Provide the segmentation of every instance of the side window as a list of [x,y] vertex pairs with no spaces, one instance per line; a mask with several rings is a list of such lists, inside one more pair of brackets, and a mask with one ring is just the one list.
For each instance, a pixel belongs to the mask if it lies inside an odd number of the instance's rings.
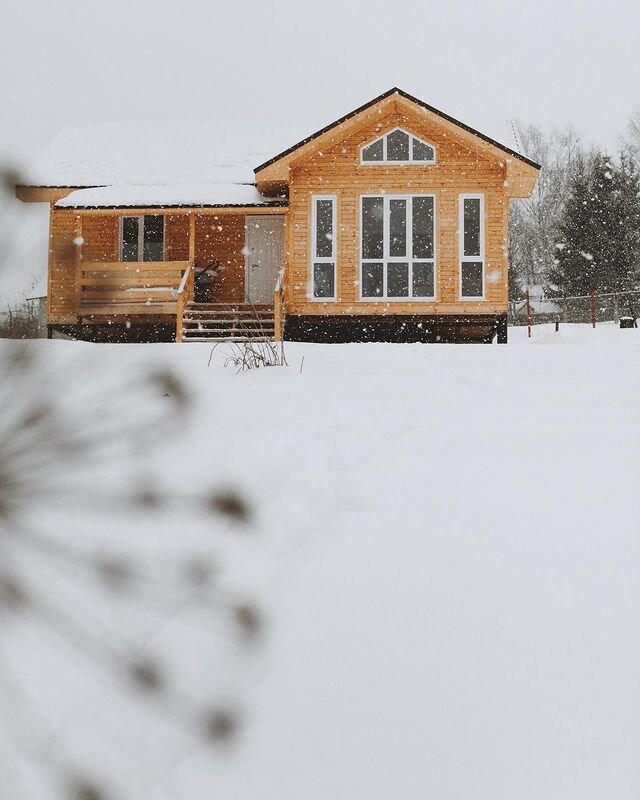
[[312,224],[311,261],[311,281],[310,294],[315,299],[336,299],[336,196],[312,196]]
[[121,223],[120,251],[121,261],[126,262],[146,261],[153,262],[159,262],[164,260],[164,217],[160,215],[145,215],[143,216],[127,216],[122,218]]
[[459,216],[460,280],[460,298],[484,299],[484,195],[460,195]]

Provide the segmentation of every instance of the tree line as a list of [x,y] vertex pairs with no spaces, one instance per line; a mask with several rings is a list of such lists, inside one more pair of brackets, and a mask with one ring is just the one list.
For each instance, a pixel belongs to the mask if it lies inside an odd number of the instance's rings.
[[615,157],[600,148],[584,146],[578,134],[571,128],[546,132],[535,126],[515,126],[521,151],[543,166],[533,197],[512,202],[510,212],[509,258],[510,266],[510,297],[521,298],[526,289],[537,286],[548,296],[572,296],[596,293],[640,290],[640,108],[629,122]]

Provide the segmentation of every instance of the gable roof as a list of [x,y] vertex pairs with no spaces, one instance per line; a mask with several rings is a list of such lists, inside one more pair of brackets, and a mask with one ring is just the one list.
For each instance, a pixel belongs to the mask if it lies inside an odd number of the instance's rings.
[[291,154],[303,146],[308,144],[323,135],[389,97],[396,94],[424,109],[470,133],[496,148],[536,169],[542,169],[539,164],[464,123],[433,107],[397,87],[393,87],[389,90],[300,141],[256,167],[255,172],[257,173]]
[[[192,124],[185,122],[162,124],[115,124],[72,127],[61,131],[24,175],[15,192],[22,200],[55,201],[74,190],[95,187],[146,187],[145,196],[148,200],[157,195],[158,204],[163,203],[166,193],[161,187],[180,187],[181,203],[199,205],[210,195],[220,202],[220,187],[253,187],[271,164],[277,171],[286,164],[285,158],[365,111],[395,95],[404,102],[432,113],[470,135],[513,157],[512,168],[518,163],[522,170],[540,169],[537,164],[509,147],[437,110],[398,88],[394,88],[305,137],[310,125],[302,120],[260,120],[260,127],[240,122],[232,126],[226,118],[219,124]],[[511,140],[512,130],[505,120],[492,119],[484,122],[504,140]],[[226,200],[232,205],[240,189],[233,188]],[[282,149],[290,141],[298,141],[295,145]],[[193,189],[192,196],[184,190],[188,186]]]

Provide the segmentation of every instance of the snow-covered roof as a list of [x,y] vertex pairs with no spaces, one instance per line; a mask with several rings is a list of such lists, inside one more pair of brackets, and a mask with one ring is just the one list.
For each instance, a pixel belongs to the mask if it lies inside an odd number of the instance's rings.
[[138,208],[183,206],[194,207],[261,206],[286,204],[286,199],[263,197],[253,185],[232,183],[198,184],[146,185],[116,185],[76,190],[57,202],[56,207],[79,208]]
[[[90,125],[64,128],[22,176],[21,183],[26,186],[81,187],[124,185],[250,184],[255,181],[255,168],[300,143],[311,138],[324,128],[333,126],[340,117],[327,112],[307,121],[270,123],[262,118],[251,124],[231,122],[228,118],[219,124],[191,124],[187,123]],[[518,149],[508,119],[475,120],[479,129],[511,148]]]
[[82,187],[116,185],[227,184],[254,183],[254,167],[309,134],[313,129],[306,125],[297,128],[292,125],[270,128],[262,123],[251,126],[225,124],[217,125],[172,123],[168,124],[122,125],[97,125],[67,128],[61,131],[22,177],[22,184],[33,186],[65,186]]

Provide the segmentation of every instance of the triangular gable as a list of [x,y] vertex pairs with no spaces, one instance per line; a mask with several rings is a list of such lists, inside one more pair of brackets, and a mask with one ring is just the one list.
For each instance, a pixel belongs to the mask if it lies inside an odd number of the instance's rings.
[[434,121],[471,147],[494,159],[504,160],[507,168],[507,175],[514,191],[511,196],[529,196],[535,184],[540,165],[504,145],[427,104],[398,88],[395,87],[325,127],[255,168],[256,179],[259,186],[275,185],[287,182],[289,165],[302,160],[319,149],[326,149],[336,144],[353,130],[372,121],[391,110],[399,110],[415,115],[417,111],[434,117]]

